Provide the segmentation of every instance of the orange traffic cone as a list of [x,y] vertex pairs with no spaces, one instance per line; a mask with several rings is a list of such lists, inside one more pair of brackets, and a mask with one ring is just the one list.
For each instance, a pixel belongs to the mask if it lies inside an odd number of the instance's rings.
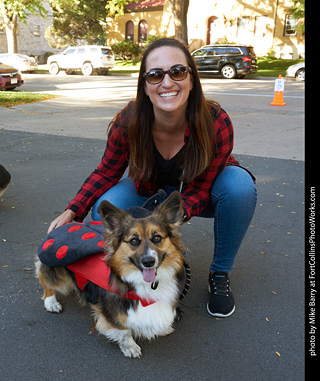
[[278,78],[275,82],[275,90],[274,98],[272,103],[269,104],[272,106],[282,106],[286,105],[286,104],[283,99],[284,81],[281,74],[280,74]]

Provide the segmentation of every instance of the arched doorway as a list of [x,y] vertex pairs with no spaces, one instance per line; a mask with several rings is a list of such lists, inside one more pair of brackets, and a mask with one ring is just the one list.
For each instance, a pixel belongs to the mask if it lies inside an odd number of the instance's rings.
[[213,44],[218,37],[216,36],[215,35],[215,26],[216,28],[215,21],[219,18],[215,16],[212,16],[208,18],[207,25],[207,29],[206,44]]

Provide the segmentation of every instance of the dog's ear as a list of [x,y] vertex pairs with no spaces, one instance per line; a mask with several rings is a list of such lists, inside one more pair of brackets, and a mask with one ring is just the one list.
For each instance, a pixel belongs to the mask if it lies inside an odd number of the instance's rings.
[[125,212],[122,210],[116,207],[109,202],[107,201],[102,201],[99,206],[99,213],[101,217],[101,221],[102,221],[106,229],[107,234],[111,234],[115,232],[120,228],[121,222],[125,216]]
[[173,225],[177,227],[181,226],[183,222],[183,215],[184,213],[182,205],[182,199],[180,193],[177,191],[175,191],[155,210],[154,214],[156,214],[166,222],[170,225]]

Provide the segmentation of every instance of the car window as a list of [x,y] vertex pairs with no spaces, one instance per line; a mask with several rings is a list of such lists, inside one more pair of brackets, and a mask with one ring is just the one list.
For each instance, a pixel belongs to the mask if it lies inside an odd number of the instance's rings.
[[206,54],[206,50],[204,49],[200,49],[196,51],[193,53],[194,58],[195,57],[200,56],[205,56]]
[[73,49],[67,49],[65,52],[65,54],[70,55],[70,54],[74,54],[76,50],[76,48],[71,48]]
[[80,54],[85,54],[85,48],[78,48],[77,53]]
[[226,53],[230,55],[242,54],[241,53],[241,52],[239,48],[233,47],[229,47],[227,48],[226,49]]
[[110,49],[106,48],[101,48],[101,51],[103,55],[112,55],[112,53]]
[[98,53],[98,49],[96,48],[90,48],[90,53],[97,54]]
[[207,50],[206,55],[208,56],[217,55],[217,49],[215,48],[210,48],[208,49]]

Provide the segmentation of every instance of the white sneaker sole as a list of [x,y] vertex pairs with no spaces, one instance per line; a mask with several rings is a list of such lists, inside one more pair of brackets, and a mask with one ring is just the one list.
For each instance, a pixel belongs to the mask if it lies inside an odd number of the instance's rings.
[[211,316],[225,318],[230,316],[234,313],[235,309],[235,305],[233,308],[231,312],[227,314],[216,313],[212,313],[209,309],[209,303],[207,303],[207,311]]

